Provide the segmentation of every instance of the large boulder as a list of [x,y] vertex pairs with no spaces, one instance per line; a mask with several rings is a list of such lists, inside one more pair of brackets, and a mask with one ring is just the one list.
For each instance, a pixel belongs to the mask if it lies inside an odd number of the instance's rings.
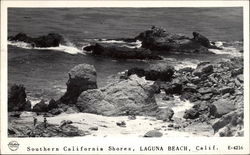
[[216,109],[216,115],[217,117],[221,117],[221,116],[230,112],[236,110],[236,106],[235,106],[233,101],[227,98],[225,99],[222,98],[212,103],[215,105]]
[[34,112],[48,112],[48,106],[45,102],[44,100],[41,100],[39,103],[35,104],[32,110]]
[[36,38],[33,38],[28,36],[24,33],[19,33],[15,36],[10,36],[8,39],[11,41],[22,41],[28,43],[29,43],[34,47],[55,47],[59,46],[59,44],[64,42],[64,40],[62,36],[56,33],[49,33],[49,34],[44,36],[40,36]]
[[199,102],[192,107],[192,108],[185,111],[183,118],[188,119],[195,119],[201,117],[199,116],[203,116],[209,118],[211,116],[215,116],[216,114],[216,107],[212,104],[205,101],[201,101],[203,102]]
[[146,78],[147,80],[151,80],[155,81],[158,80],[165,81],[169,81],[171,80],[173,75],[175,71],[174,67],[172,66],[170,66],[165,63],[160,63],[156,64],[151,64],[147,70],[146,71]]
[[208,46],[208,44],[210,44],[208,39],[196,32],[193,33],[195,34],[194,38],[190,38],[184,35],[180,34],[174,34],[168,33],[165,29],[153,26],[152,28],[141,33],[137,36],[134,38],[142,41],[142,47],[145,48],[156,51],[173,52],[177,52],[198,53],[210,53],[207,49],[214,46]]
[[25,87],[22,85],[13,85],[13,87],[12,85],[8,94],[8,111],[31,111],[31,105],[30,101],[26,101],[26,96]]
[[212,124],[212,126],[214,130],[216,136],[224,137],[233,136],[244,136],[244,116],[243,109],[240,109],[233,111],[225,115],[224,115],[218,120]]
[[91,90],[86,91],[81,94],[76,105],[82,112],[92,113],[104,115],[108,116],[129,115],[155,115],[156,111],[157,111],[158,107],[155,100],[154,93],[154,88],[146,81],[142,78],[138,78],[137,76],[133,76],[129,79],[117,82],[110,84],[103,88]]
[[213,74],[213,65],[208,62],[202,62],[196,66],[198,67],[193,71],[193,75],[200,77],[203,76],[207,76],[211,74],[212,72]]
[[120,59],[148,59],[161,60],[162,58],[156,55],[149,50],[148,49],[140,48],[131,48],[114,44],[109,44],[99,43],[94,44],[96,45],[91,45],[84,48],[84,50],[88,51],[92,51],[93,56],[94,55],[98,55],[110,57]]
[[162,108],[158,110],[156,114],[156,119],[166,121],[171,121],[174,114],[174,111],[172,109],[168,108]]
[[163,63],[158,63],[156,64],[151,64],[147,69],[137,68],[132,68],[128,70],[127,75],[129,76],[135,74],[140,77],[141,77],[145,76],[146,80],[150,80],[155,81],[159,80],[162,81],[169,81],[171,80],[173,75],[175,71],[174,67],[167,65],[169,64]]
[[80,64],[71,69],[68,74],[69,74],[69,79],[67,83],[67,90],[65,94],[60,98],[60,102],[64,104],[74,104],[76,103],[79,96],[82,92],[87,90],[90,89],[96,89],[97,87],[96,78],[96,71],[93,65],[85,64]]

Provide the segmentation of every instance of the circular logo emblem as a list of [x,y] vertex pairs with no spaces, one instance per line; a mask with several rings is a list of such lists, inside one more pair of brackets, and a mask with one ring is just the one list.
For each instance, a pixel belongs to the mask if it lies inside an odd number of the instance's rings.
[[13,151],[16,151],[19,147],[19,143],[16,141],[10,141],[8,145],[9,149]]

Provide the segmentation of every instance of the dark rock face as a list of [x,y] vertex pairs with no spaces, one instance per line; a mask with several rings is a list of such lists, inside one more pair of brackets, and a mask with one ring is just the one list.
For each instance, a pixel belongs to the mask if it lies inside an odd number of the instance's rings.
[[40,102],[35,105],[34,106],[32,110],[32,111],[37,112],[48,112],[48,105],[44,102],[46,101],[42,100]]
[[173,34],[167,33],[165,29],[153,26],[151,29],[141,33],[137,36],[134,38],[142,41],[142,47],[145,48],[155,51],[173,52],[177,52],[198,53],[210,53],[207,49],[214,46],[211,46],[209,40],[205,37],[196,32],[192,33],[194,34],[194,38],[192,39],[184,35],[178,34]]
[[113,44],[103,44],[97,43],[94,45],[88,46],[83,49],[87,51],[92,51],[93,56],[94,55],[98,55],[110,57],[120,59],[146,59],[161,60],[162,58],[154,54],[149,50],[142,48],[131,48],[120,46]]
[[17,35],[13,37],[14,36],[7,38],[11,41],[21,41],[32,44],[33,47],[55,47],[59,46],[59,44],[64,42],[64,40],[62,36],[56,33],[49,33],[49,34],[45,36],[41,36],[36,38],[33,38],[28,36],[24,33],[21,33],[17,34]]
[[8,94],[8,111],[31,111],[31,105],[30,101],[26,101],[26,94],[24,86],[20,85],[14,85],[10,88],[10,92]]
[[58,103],[53,99],[52,98],[49,102],[48,106],[48,110],[52,110],[53,109],[58,108]]
[[175,72],[174,67],[164,64],[153,64],[155,65],[151,65],[148,69],[145,70],[140,68],[133,68],[128,70],[128,74],[127,75],[129,76],[133,74],[135,74],[141,77],[145,76],[146,80],[150,80],[154,81],[158,80],[163,81],[169,81],[171,80],[174,73]]
[[96,79],[96,71],[94,67],[94,66],[87,64],[80,64],[71,69],[68,74],[69,74],[69,79],[67,83],[67,90],[65,94],[61,97],[60,102],[64,104],[74,104],[76,103],[79,96],[82,92],[87,90],[90,89],[95,89],[97,88]]
[[133,79],[124,80],[119,82],[117,82],[110,84],[105,87],[100,89],[88,90],[82,93],[79,98],[77,104],[76,104],[80,111],[85,112],[99,114],[108,116],[131,115],[151,115],[155,114],[158,108],[154,96],[154,88],[143,81],[142,79],[135,76]]
[[186,119],[195,119],[201,116],[201,115],[205,116],[204,115],[208,117],[213,116],[217,115],[216,114],[216,108],[213,104],[205,102],[204,100],[203,102],[201,102],[195,105],[190,109],[185,111],[185,113],[183,117]]

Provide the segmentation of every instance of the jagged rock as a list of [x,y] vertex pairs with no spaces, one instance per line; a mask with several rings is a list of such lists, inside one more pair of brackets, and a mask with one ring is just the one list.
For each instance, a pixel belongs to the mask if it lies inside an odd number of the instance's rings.
[[13,85],[13,87],[12,85],[8,94],[8,111],[30,111],[31,109],[31,103],[30,101],[26,101],[26,94],[25,89],[23,85]]
[[213,124],[212,126],[217,136],[225,137],[232,136],[245,136],[243,135],[244,133],[243,129],[244,127],[244,114],[242,109],[238,109],[238,110],[233,111],[227,114],[222,116],[219,120],[214,123]]
[[171,34],[166,32],[163,28],[159,28],[154,26],[151,29],[141,33],[137,36],[134,38],[142,41],[142,47],[145,48],[152,50],[166,52],[176,52],[199,53],[211,53],[208,51],[208,47],[215,48],[217,47],[213,46],[204,46],[204,39],[199,39],[202,37],[196,36],[192,39],[184,35],[180,34]]
[[59,44],[64,42],[64,40],[62,36],[56,33],[49,33],[48,35],[44,36],[42,36],[35,38],[30,37],[23,33],[21,33],[17,34],[17,35],[13,37],[11,37],[7,38],[11,41],[22,41],[28,43],[29,43],[34,47],[55,47],[59,46]]
[[182,92],[182,84],[181,83],[177,83],[171,82],[173,83],[166,83],[162,85],[162,87],[164,90],[166,94],[181,94]]
[[128,70],[128,76],[135,74],[141,77],[145,76],[146,80],[151,80],[155,81],[158,80],[165,81],[169,81],[171,80],[175,70],[173,69],[175,68],[164,63],[157,63],[159,64],[154,64],[150,65],[150,67],[145,70],[140,68],[133,68]]
[[207,87],[203,87],[199,89],[198,88],[198,92],[201,94],[205,94],[212,93],[215,91],[211,88]]
[[93,65],[85,64],[80,64],[71,69],[68,74],[69,74],[69,79],[67,83],[67,90],[65,94],[60,98],[60,102],[64,104],[72,104],[74,105],[76,103],[79,96],[82,92],[87,90],[90,89],[95,89],[97,88],[96,77],[96,71]]
[[99,55],[106,56],[119,59],[148,59],[161,60],[162,58],[155,54],[151,51],[147,49],[141,48],[130,48],[113,44],[104,44],[96,43],[95,45],[91,45],[84,48],[84,50],[88,51],[92,51],[92,54],[95,55]]
[[147,132],[144,136],[145,137],[161,137],[164,135],[162,133],[156,130],[151,130]]
[[149,68],[147,69],[145,75],[146,73],[146,78],[147,80],[151,80],[155,81],[158,80],[165,81],[169,81],[171,80],[173,75],[175,71],[174,67],[172,66],[170,66],[165,63],[160,63],[156,64],[151,64]]
[[208,93],[203,95],[199,98],[202,100],[207,100],[211,99],[211,98],[213,95],[213,93]]
[[211,116],[215,116],[216,114],[216,107],[212,104],[205,101],[201,102],[198,102],[200,103],[194,105],[192,108],[185,111],[183,118],[188,119],[195,119],[202,115],[209,117]]
[[220,87],[219,92],[222,94],[231,93],[229,94],[234,93],[234,91],[235,91],[233,87],[232,87],[225,86],[221,88]]
[[40,102],[35,105],[34,106],[32,110],[32,111],[37,112],[48,112],[48,106],[43,99],[40,101]]
[[49,102],[48,106],[48,110],[52,110],[53,109],[58,108],[58,103],[53,99],[52,98]]
[[165,109],[159,109],[159,110],[156,115],[156,119],[166,121],[171,121],[172,118],[174,114],[174,111],[172,109],[168,108],[163,108]]
[[60,128],[64,126],[65,125],[74,123],[70,120],[64,120],[62,121],[61,121],[59,126]]
[[183,92],[191,92],[196,93],[198,89],[198,86],[191,83],[187,83],[187,84],[183,86]]
[[105,115],[110,116],[110,115],[114,116],[123,115],[145,115],[155,113],[158,108],[155,100],[154,93],[154,88],[145,80],[134,75],[130,77],[130,79],[118,82],[112,83],[103,88],[100,89],[88,90],[82,93],[79,98],[77,104],[76,104],[80,111],[85,112]]
[[116,122],[116,125],[122,127],[126,127],[126,123],[123,121],[119,121],[121,122]]
[[212,65],[207,62],[203,62],[199,64],[198,64],[197,68],[193,71],[193,75],[200,77],[203,76],[207,76],[212,73],[213,73],[213,65]]
[[215,105],[216,109],[216,115],[217,117],[221,117],[223,115],[235,110],[236,108],[233,101],[228,99],[229,98],[223,99],[224,98],[220,99],[212,103]]
[[237,76],[237,80],[242,83],[244,82],[244,78],[243,74],[241,74]]

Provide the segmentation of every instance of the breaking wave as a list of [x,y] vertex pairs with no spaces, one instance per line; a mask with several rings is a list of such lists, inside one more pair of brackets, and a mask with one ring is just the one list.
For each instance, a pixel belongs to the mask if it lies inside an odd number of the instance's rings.
[[225,42],[219,41],[215,42],[216,43],[214,44],[218,47],[222,48],[222,50],[214,49],[210,49],[208,50],[216,54],[225,54],[230,55],[236,57],[240,57],[244,54],[240,51],[243,51],[243,43],[239,41],[230,42]]
[[38,47],[32,47],[32,45],[31,44],[19,41],[8,41],[8,45],[10,45],[21,48],[28,49],[43,50],[47,50],[60,51],[70,54],[85,54],[83,55],[87,54],[82,50],[75,46],[73,45],[75,44],[69,43],[67,45],[63,45],[61,44],[57,47],[48,47],[44,48]]

